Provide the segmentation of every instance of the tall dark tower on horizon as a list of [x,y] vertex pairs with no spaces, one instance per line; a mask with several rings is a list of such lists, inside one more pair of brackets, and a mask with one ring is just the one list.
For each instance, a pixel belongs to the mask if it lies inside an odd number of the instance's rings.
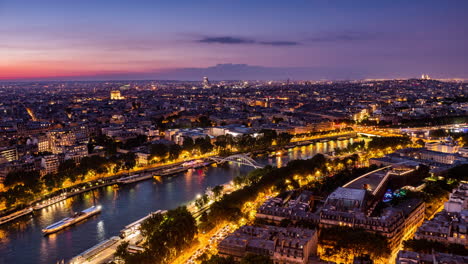
[[203,88],[208,89],[206,88],[211,88],[211,87],[208,77],[203,77],[203,81],[202,85],[203,83]]

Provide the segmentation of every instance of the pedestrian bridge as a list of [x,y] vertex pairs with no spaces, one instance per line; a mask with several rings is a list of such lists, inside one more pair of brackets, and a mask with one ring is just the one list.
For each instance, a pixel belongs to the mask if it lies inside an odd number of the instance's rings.
[[371,133],[361,132],[357,132],[358,136],[359,135],[370,137],[382,137],[382,136],[376,133]]
[[229,162],[237,163],[237,164],[249,166],[256,168],[263,168],[263,166],[259,164],[254,160],[250,157],[244,154],[235,154],[237,155],[233,155],[226,157],[212,157],[208,158],[218,163]]

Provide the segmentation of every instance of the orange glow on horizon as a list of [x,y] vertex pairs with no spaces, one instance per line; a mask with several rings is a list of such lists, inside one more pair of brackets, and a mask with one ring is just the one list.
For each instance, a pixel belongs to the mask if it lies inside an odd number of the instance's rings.
[[[0,80],[29,79],[55,78],[76,77],[90,77],[104,75],[132,74],[157,72],[164,71],[163,69],[147,69],[135,70],[130,66],[126,67],[122,67],[118,70],[113,67],[108,67],[111,69],[105,69],[98,65],[94,67],[88,64],[84,65],[80,65],[75,63],[69,64],[55,63],[57,64],[49,63],[44,63],[44,65],[36,65],[32,64],[28,65],[22,65],[8,66],[0,65]],[[81,70],[86,69],[88,70]]]
[[101,76],[142,74],[161,73],[182,67],[186,67],[183,62],[177,61],[170,62],[154,60],[150,59],[141,61],[128,59],[124,56],[118,57],[111,57],[107,56],[97,57],[90,57],[89,54],[82,54],[82,57],[74,55],[66,59],[52,58],[48,58],[35,61],[28,61],[27,59],[15,60],[7,58],[3,61],[0,61],[0,80],[29,79],[55,78],[86,77],[96,77]]

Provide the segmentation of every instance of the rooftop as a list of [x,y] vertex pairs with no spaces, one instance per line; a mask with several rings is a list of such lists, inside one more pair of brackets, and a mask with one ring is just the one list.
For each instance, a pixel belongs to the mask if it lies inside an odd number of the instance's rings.
[[378,188],[381,184],[386,178],[387,174],[391,173],[390,172],[389,167],[384,167],[386,168],[379,169],[363,175],[348,183],[343,186],[343,187],[347,188],[356,189],[363,189],[373,192],[371,193],[375,193]]

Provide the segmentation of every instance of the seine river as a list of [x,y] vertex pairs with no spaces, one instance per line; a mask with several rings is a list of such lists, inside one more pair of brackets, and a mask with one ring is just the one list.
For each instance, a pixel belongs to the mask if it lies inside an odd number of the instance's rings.
[[[202,194],[207,188],[230,182],[234,177],[248,173],[254,168],[233,164],[219,166],[212,166],[191,170],[157,182],[152,179],[122,186],[118,189],[108,186],[95,190],[94,195],[98,204],[102,206],[102,213],[74,226],[46,237],[42,236],[41,229],[59,220],[68,216],[74,211],[80,211],[93,205],[93,196],[91,192],[81,194],[46,208],[7,224],[0,226],[0,264],[30,264],[34,263],[47,264],[54,264],[63,259],[66,261],[104,240],[116,235],[128,224],[145,216],[150,212],[162,209],[171,209],[192,201],[198,194]],[[337,147],[342,148],[347,146],[351,140],[332,141],[294,148],[289,150],[287,155],[271,158],[265,156],[254,158],[258,163],[266,165],[283,166],[290,160],[310,158],[317,153],[327,153]]]

